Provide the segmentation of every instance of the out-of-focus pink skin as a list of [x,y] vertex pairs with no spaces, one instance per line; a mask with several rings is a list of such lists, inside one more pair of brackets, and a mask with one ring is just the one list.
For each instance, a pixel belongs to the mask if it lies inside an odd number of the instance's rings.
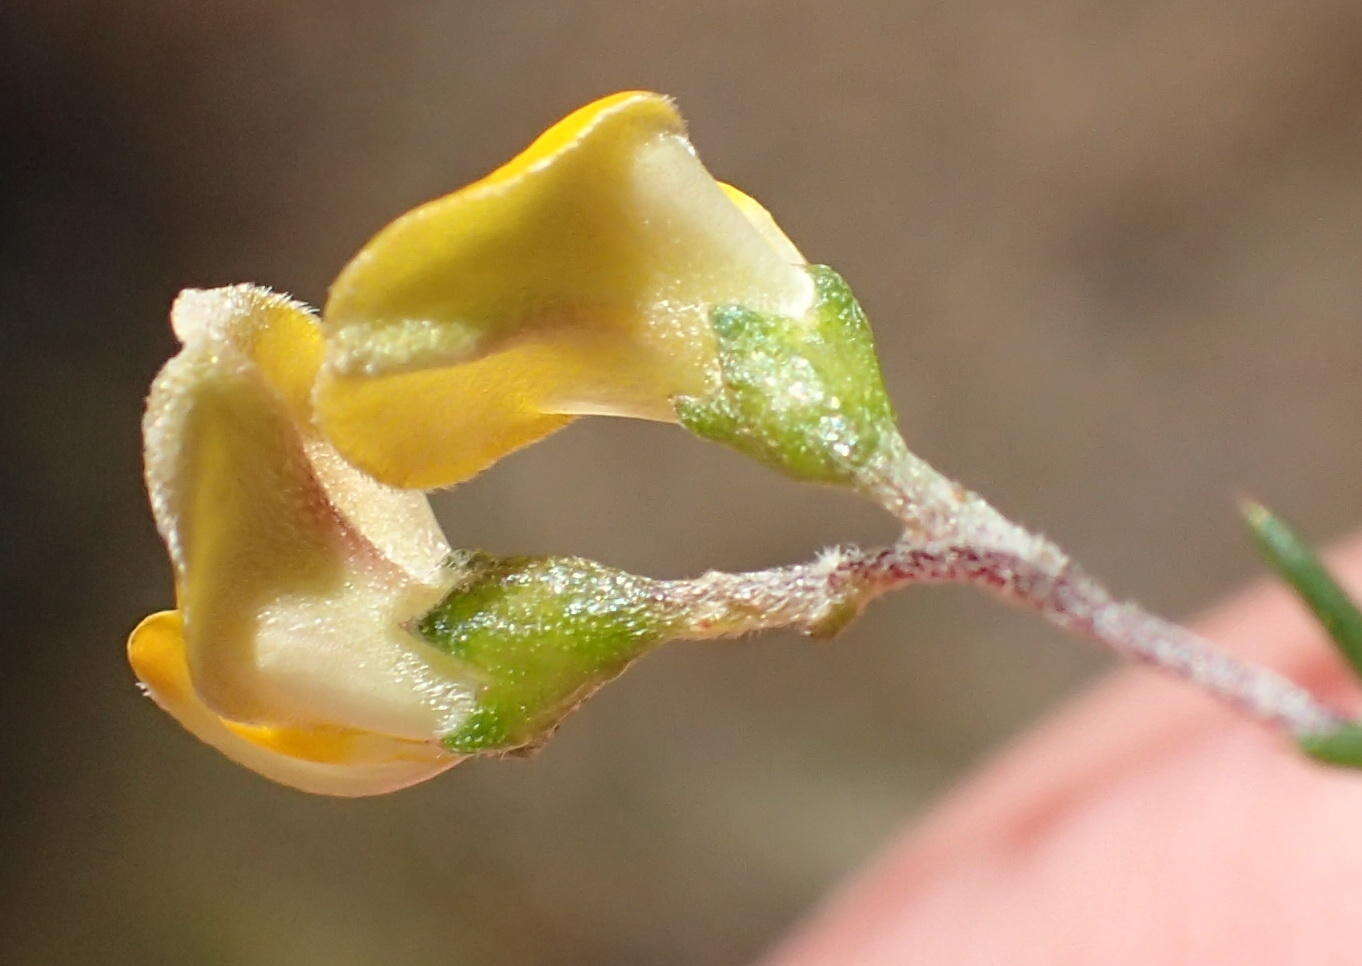
[[[1126,670],[1074,703],[1010,748],[839,892],[770,956],[766,966],[917,964],[1013,966],[1220,964],[1276,966],[1362,963],[1362,774],[1311,764],[1281,739],[1178,683],[1144,670]],[[1262,583],[1219,606],[1197,625],[1205,635],[1236,654],[1282,669],[1351,714],[1358,709],[1357,691],[1316,624],[1284,586]],[[1362,596],[1362,534],[1329,555],[1336,574],[1349,590]]]

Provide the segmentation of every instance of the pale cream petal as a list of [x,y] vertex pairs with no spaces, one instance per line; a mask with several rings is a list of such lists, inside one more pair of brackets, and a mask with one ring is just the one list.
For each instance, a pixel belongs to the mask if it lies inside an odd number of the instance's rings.
[[187,344],[160,372],[151,391],[145,425],[147,479],[155,514],[175,566],[179,606],[184,616],[187,660],[196,691],[213,712],[235,721],[273,726],[332,726],[427,740],[458,726],[471,706],[477,682],[462,663],[437,650],[404,627],[444,596],[451,579],[440,565],[449,551],[421,494],[383,488],[338,458],[297,413],[306,395],[291,392],[292,379],[308,382],[301,360],[318,357],[315,321],[304,309],[261,290],[240,287],[189,294],[175,305],[175,326]]

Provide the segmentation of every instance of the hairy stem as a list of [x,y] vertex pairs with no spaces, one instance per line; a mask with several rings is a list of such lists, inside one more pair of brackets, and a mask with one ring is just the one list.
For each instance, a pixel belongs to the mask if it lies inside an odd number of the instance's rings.
[[931,495],[929,500],[912,500],[899,493],[894,502],[908,528],[898,543],[876,550],[838,546],[805,564],[741,574],[709,573],[695,580],[658,582],[658,594],[682,619],[684,637],[707,638],[793,625],[814,633],[837,630],[874,596],[911,584],[959,583],[979,587],[1038,613],[1067,632],[1102,643],[1121,656],[1153,666],[1189,682],[1249,714],[1299,737],[1335,731],[1345,720],[1294,683],[1268,669],[1238,661],[1200,637],[1129,602],[1117,601],[1053,544],[1006,520],[983,500],[936,475],[922,463],[914,490]]

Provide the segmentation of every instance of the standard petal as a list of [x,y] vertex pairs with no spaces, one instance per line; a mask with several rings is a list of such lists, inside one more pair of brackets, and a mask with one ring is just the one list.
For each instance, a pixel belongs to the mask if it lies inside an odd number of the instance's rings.
[[188,668],[195,692],[213,713],[237,722],[273,727],[350,729],[418,740],[434,739],[460,724],[471,706],[477,675],[404,628],[441,598],[453,578],[441,565],[449,551],[421,494],[383,488],[344,462],[311,428],[301,413],[319,346],[315,320],[304,308],[263,290],[237,287],[184,295],[174,307],[174,323],[186,346],[164,367],[152,387],[145,424],[147,480],[154,511],[174,564]]
[[426,488],[453,483],[562,425],[568,415],[595,413],[672,420],[671,396],[706,389],[716,377],[708,315],[715,305],[733,303],[784,316],[803,317],[815,295],[798,253],[759,204],[714,180],[697,159],[671,102],[656,94],[628,91],[586,106],[550,129],[523,154],[482,181],[411,211],[378,234],[338,276],[325,309],[327,358],[314,399],[319,426],[347,458],[388,484]]

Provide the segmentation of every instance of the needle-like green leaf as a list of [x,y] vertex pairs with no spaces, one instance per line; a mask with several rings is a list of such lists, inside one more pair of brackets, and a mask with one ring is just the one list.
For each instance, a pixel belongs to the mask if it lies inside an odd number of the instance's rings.
[[1362,677],[1362,612],[1331,576],[1309,545],[1283,520],[1260,504],[1245,499],[1241,504],[1241,510],[1264,557],[1295,590],[1320,621],[1352,668]]
[[[1362,612],[1332,577],[1309,545],[1282,519],[1257,502],[1245,499],[1240,504],[1241,512],[1260,551],[1266,560],[1292,587],[1321,623],[1348,663],[1362,679]],[[1348,724],[1335,731],[1322,734],[1299,736],[1300,747],[1313,757],[1331,764],[1362,768],[1362,725]]]
[[1341,726],[1336,730],[1320,734],[1303,735],[1298,737],[1297,741],[1302,750],[1311,757],[1323,763],[1362,770],[1362,727],[1350,723]]

